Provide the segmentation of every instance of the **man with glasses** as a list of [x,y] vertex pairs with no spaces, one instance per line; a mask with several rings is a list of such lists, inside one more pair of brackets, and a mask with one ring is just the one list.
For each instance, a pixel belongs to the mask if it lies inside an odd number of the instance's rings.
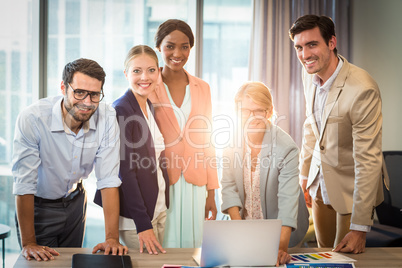
[[62,96],[49,97],[41,100],[23,110],[17,120],[15,130],[13,164],[12,170],[14,179],[13,192],[16,196],[16,217],[17,232],[23,255],[27,260],[52,260],[54,255],[60,254],[51,247],[82,247],[86,218],[86,194],[81,181],[87,177],[94,168],[97,179],[97,188],[101,189],[105,219],[105,242],[96,245],[92,251],[104,250],[106,254],[127,254],[127,247],[123,247],[119,242],[118,228],[119,206],[118,188],[121,182],[118,176],[120,136],[114,109],[104,103],[100,103],[103,97],[103,86],[106,74],[101,66],[93,60],[79,59],[67,64],[64,69],[61,85]]

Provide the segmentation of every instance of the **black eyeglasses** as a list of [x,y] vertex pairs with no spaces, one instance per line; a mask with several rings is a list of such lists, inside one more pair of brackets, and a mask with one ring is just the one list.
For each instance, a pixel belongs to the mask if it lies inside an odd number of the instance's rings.
[[79,100],[83,100],[89,95],[92,102],[97,103],[101,101],[104,97],[103,89],[101,92],[95,92],[79,89],[74,89],[68,82],[68,84],[71,88],[73,91],[73,95],[75,99]]
[[242,116],[247,117],[248,117],[252,114],[254,115],[252,116],[256,116],[265,117],[267,114],[267,110],[259,109],[253,110],[247,109],[243,109],[242,107],[241,112]]

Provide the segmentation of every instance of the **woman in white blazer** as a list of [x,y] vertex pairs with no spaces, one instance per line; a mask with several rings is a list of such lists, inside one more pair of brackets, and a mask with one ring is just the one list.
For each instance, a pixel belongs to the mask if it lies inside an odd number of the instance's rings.
[[270,91],[266,85],[260,82],[247,82],[242,85],[235,98],[238,113],[241,118],[241,125],[237,132],[240,137],[235,137],[231,147],[225,150],[223,156],[225,165],[223,169],[222,184],[222,212],[230,215],[232,220],[250,219],[254,220],[263,219],[282,219],[282,226],[277,265],[281,265],[290,262],[290,256],[287,252],[289,247],[297,246],[303,238],[308,228],[308,219],[309,215],[299,183],[298,177],[299,173],[299,149],[291,137],[280,128],[270,121],[274,111],[274,107]]

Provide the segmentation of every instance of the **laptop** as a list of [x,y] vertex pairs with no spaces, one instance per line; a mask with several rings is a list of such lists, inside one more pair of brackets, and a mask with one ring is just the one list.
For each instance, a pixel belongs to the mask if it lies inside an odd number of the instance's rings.
[[197,264],[202,267],[227,266],[275,266],[277,259],[279,245],[282,221],[278,219],[272,219],[268,220],[236,220],[204,221],[203,238],[201,250],[196,251],[193,257]]

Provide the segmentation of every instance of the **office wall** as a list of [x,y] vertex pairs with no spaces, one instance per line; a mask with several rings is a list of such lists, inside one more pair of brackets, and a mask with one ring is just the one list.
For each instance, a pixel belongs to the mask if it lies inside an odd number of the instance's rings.
[[402,0],[352,0],[352,34],[351,38],[352,52],[350,61],[366,70],[372,75],[379,85],[381,91],[383,104],[383,150],[402,150],[402,17]]

